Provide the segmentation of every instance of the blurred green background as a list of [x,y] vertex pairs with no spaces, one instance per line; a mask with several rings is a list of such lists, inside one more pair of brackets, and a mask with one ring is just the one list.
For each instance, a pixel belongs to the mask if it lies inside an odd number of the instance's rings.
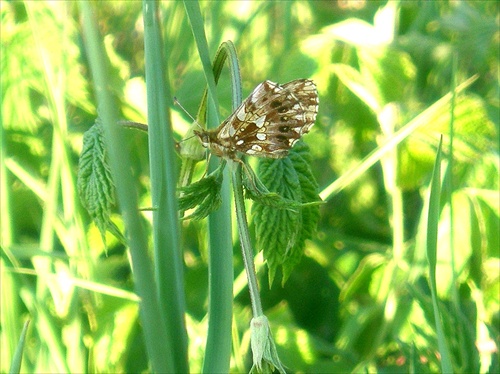
[[[440,134],[444,134],[445,177],[439,226],[437,264],[438,293],[445,333],[455,372],[499,372],[500,285],[499,190],[499,4],[492,1],[337,1],[232,2],[200,2],[211,56],[222,42],[231,39],[237,48],[245,96],[263,79],[281,83],[300,78],[312,78],[318,86],[320,105],[316,125],[304,139],[311,149],[313,170],[324,202],[316,235],[307,243],[303,258],[283,287],[278,279],[270,288],[265,265],[258,265],[262,299],[282,361],[291,372],[439,372],[440,356],[430,294],[425,242],[430,180]],[[151,372],[144,343],[127,248],[109,234],[106,247],[78,198],[76,183],[83,133],[91,127],[97,116],[95,95],[83,38],[80,10],[75,2],[2,1],[1,6],[1,318],[1,372],[8,372],[25,320],[30,319],[21,372]],[[147,124],[142,3],[138,1],[105,1],[92,4],[112,68],[112,91],[122,118]],[[170,90],[190,113],[196,114],[206,83],[183,2],[163,1],[160,5]],[[207,263],[206,222],[181,222],[190,372],[201,371],[207,327]],[[246,372],[251,366],[248,325],[251,318],[248,290],[242,286],[244,270],[234,227],[235,296],[231,372]],[[122,151],[129,153],[141,208],[151,207],[147,134],[129,129]],[[366,162],[365,157],[386,143],[415,117],[421,120],[408,138],[387,151],[381,160],[360,175],[346,180],[341,188],[331,184]],[[434,104],[458,84],[475,75],[475,83],[455,97],[453,116],[450,104],[434,109]],[[229,74],[225,71],[217,87],[223,117],[231,114]],[[177,140],[181,140],[191,124],[189,118],[176,107],[172,109],[172,123]],[[152,212],[144,210],[143,220],[148,228]],[[122,229],[118,209],[111,219]],[[203,174],[204,166],[196,170],[195,179]]]

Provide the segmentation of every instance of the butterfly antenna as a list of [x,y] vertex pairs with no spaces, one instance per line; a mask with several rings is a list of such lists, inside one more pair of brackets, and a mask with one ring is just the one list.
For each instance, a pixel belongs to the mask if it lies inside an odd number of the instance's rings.
[[201,128],[202,129],[201,125],[200,125],[194,117],[183,107],[176,97],[173,97],[174,104],[180,107],[189,117],[193,122],[197,124],[197,126]]

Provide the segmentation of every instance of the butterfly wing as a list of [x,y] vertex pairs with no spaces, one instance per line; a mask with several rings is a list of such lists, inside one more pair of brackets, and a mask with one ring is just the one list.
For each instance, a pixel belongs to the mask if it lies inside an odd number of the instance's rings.
[[315,122],[319,103],[316,87],[312,80],[300,79],[282,85],[269,81],[260,83],[249,96],[227,120],[223,122],[219,128],[217,137],[219,142],[228,148],[251,155],[275,158],[285,157],[289,150],[302,135],[308,132]]

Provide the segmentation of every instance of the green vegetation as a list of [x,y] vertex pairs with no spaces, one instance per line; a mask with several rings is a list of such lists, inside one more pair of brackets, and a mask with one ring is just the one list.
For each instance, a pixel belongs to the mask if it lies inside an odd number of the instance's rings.
[[[378,1],[196,2],[4,2],[1,7],[1,89],[2,107],[0,183],[1,250],[0,367],[1,372],[249,372],[259,354],[255,341],[268,339],[267,320],[277,349],[268,346],[267,355],[278,356],[285,369],[293,372],[468,373],[500,373],[500,208],[498,3],[489,1],[421,2]],[[245,158],[251,170],[229,162],[223,171],[217,158],[211,156],[208,170],[198,138],[189,138],[197,127],[174,103],[173,96],[203,125],[216,126],[264,79],[282,83],[301,78],[315,80],[321,101],[316,124],[286,160]],[[260,298],[252,306],[240,241],[254,256]],[[249,240],[245,237],[244,206],[249,227]],[[143,127],[119,120],[148,123],[147,131]]]

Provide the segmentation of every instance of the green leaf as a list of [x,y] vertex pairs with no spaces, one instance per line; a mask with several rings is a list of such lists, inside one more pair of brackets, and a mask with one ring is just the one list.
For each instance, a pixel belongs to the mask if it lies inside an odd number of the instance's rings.
[[78,178],[77,185],[79,195],[83,205],[97,226],[101,234],[104,243],[106,244],[105,233],[108,230],[125,244],[125,238],[110,218],[112,209],[115,205],[115,187],[112,180],[111,171],[107,161],[106,153],[103,135],[103,129],[101,121],[98,117],[95,123],[84,135],[82,152],[79,159]]
[[377,93],[371,85],[367,85],[362,74],[357,70],[346,64],[332,64],[332,71],[340,80],[348,88],[363,102],[376,113],[380,111],[381,105],[377,96]]
[[182,195],[179,199],[179,207],[180,211],[183,211],[197,207],[193,213],[187,217],[185,217],[186,219],[201,220],[220,207],[222,203],[221,191],[223,179],[223,171],[225,166],[225,162],[221,162],[218,168],[209,175],[196,182],[181,188]]
[[[253,206],[253,210],[256,233],[256,246],[258,250],[263,250],[269,269],[270,284],[272,284],[276,270],[282,265],[284,283],[295,265],[300,261],[305,245],[305,240],[311,238],[315,231],[319,216],[319,208],[317,204],[320,200],[317,193],[317,184],[309,166],[310,157],[308,146],[300,141],[292,150],[287,158],[281,159],[262,159],[259,164],[260,178],[269,191],[276,193],[287,201],[293,201],[293,211],[289,207],[277,208],[277,204],[263,204],[258,198]],[[312,202],[316,204],[303,206],[303,204]],[[276,235],[277,231],[281,235]]]
[[[428,124],[419,129],[415,133],[399,146],[398,150],[401,161],[398,166],[398,185],[405,189],[413,189],[421,186],[433,170],[434,159],[439,138],[443,133],[443,149],[448,149],[450,138],[447,134],[450,121],[449,107],[442,107],[431,114],[427,121]],[[499,138],[494,124],[488,117],[484,101],[473,95],[457,96],[454,112],[454,138],[453,145],[454,149],[453,156],[457,166],[461,168],[468,168],[475,165],[477,160],[496,147],[493,140]]]
[[321,202],[302,203],[294,200],[288,199],[274,192],[270,192],[260,179],[256,176],[251,168],[246,164],[244,164],[243,182],[246,192],[245,197],[266,206],[279,209],[286,209],[297,212],[299,208],[311,205],[319,205]]
[[440,140],[431,183],[429,200],[427,228],[427,256],[429,267],[429,278],[435,323],[439,349],[441,357],[441,367],[443,373],[453,372],[453,368],[450,355],[448,338],[444,332],[442,320],[442,312],[438,302],[437,291],[437,274],[436,270],[437,260],[438,234],[438,227],[440,215],[441,176],[441,172],[440,165],[442,157],[441,151],[442,147],[442,140]]
[[12,360],[11,366],[9,372],[9,373],[13,374],[21,372],[22,357],[24,349],[24,344],[25,346],[27,332],[30,321],[31,320],[27,320],[24,324],[14,356]]
[[404,100],[410,95],[411,85],[415,78],[415,68],[409,55],[399,50],[388,47],[386,48],[359,48],[357,52],[361,73],[365,87],[374,93],[381,108],[391,102]]
[[322,202],[318,195],[318,185],[310,167],[311,157],[309,151],[309,147],[304,143],[298,143],[294,149],[296,151],[289,154],[299,178],[299,182],[301,187],[301,200],[302,204],[313,203],[306,206],[302,207],[301,211],[302,217],[302,225],[298,243],[303,249],[306,240],[312,238],[316,230],[320,215],[319,210],[319,204]]
[[410,58],[406,53],[388,48],[358,48],[358,58],[360,67],[359,71],[346,64],[333,64],[333,71],[341,81],[371,109],[378,114],[386,104],[395,101],[403,100],[407,95],[415,75],[415,68],[412,63]]

